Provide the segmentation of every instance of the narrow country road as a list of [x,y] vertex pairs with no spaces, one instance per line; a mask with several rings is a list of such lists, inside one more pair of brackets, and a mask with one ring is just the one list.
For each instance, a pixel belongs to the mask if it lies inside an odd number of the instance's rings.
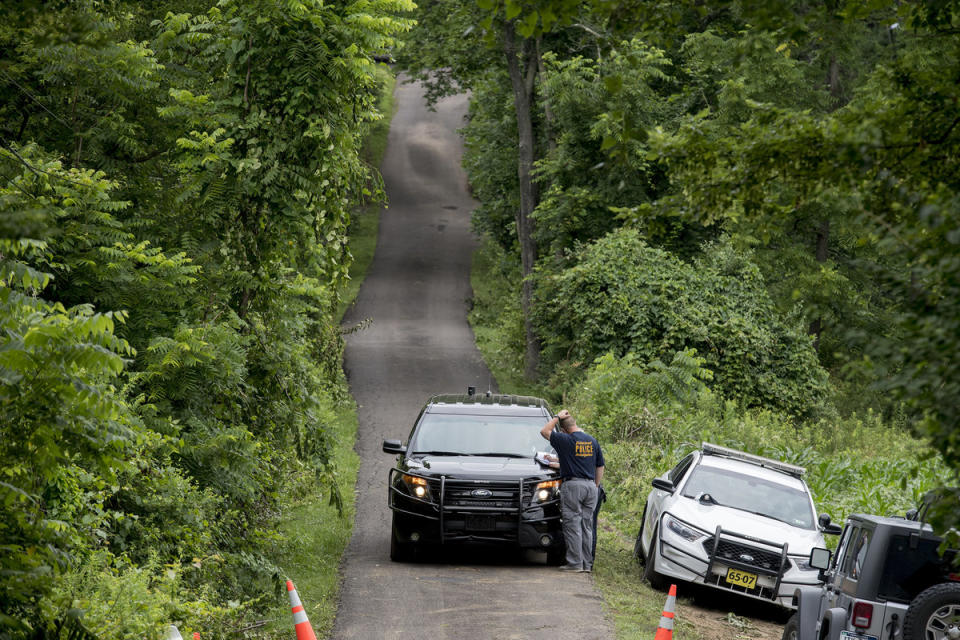
[[462,145],[456,130],[462,126],[467,100],[463,95],[441,101],[435,113],[426,110],[419,85],[399,84],[396,91],[397,108],[382,169],[391,207],[383,214],[375,260],[355,304],[344,321],[348,326],[370,318],[370,326],[348,337],[345,362],[352,392],[360,407],[357,448],[362,460],[357,485],[357,512],[353,536],[344,560],[342,593],[334,633],[337,639],[426,638],[589,640],[614,637],[589,575],[567,575],[544,565],[539,555],[481,554],[471,550],[447,553],[421,564],[395,564],[389,560],[390,513],[386,505],[386,478],[394,459],[380,450],[385,437],[406,438],[421,406],[431,393],[464,391],[469,384],[486,391],[490,379],[466,319],[471,252],[476,242],[470,231],[470,213],[475,204],[467,192],[460,160]]

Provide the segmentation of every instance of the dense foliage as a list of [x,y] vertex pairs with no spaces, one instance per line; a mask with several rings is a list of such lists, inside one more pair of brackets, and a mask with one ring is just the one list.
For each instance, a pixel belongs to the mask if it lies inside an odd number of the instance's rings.
[[[766,422],[773,441],[793,434],[792,450],[744,438],[749,449],[807,461],[861,454],[855,445],[832,450],[828,444],[845,432],[923,435],[946,463],[931,462],[911,445],[896,446],[897,473],[908,473],[903,499],[863,500],[857,507],[879,512],[917,500],[920,487],[957,484],[959,463],[956,401],[960,344],[956,310],[960,233],[960,116],[960,6],[955,2],[892,3],[857,0],[831,3],[773,2],[582,3],[573,14],[528,28],[556,3],[486,2],[438,20],[448,2],[422,1],[406,64],[415,70],[447,57],[441,92],[456,82],[473,90],[465,162],[480,203],[474,224],[501,247],[507,263],[501,270],[533,287],[531,305],[495,305],[508,311],[500,318],[481,304],[474,318],[501,335],[497,360],[516,371],[521,322],[533,323],[542,360],[532,384],[546,385],[556,397],[579,398],[579,410],[595,415],[594,377],[610,357],[650,376],[680,353],[699,360],[707,376],[698,379],[721,409],[701,414],[731,426],[731,433],[708,429],[710,437],[738,445],[737,420]],[[519,124],[526,117],[511,98],[511,54],[536,71],[531,100],[536,206],[531,214],[535,269],[515,268],[526,239],[515,212],[523,207],[523,178],[514,170],[527,142]],[[614,401],[658,415],[664,403],[623,387]],[[960,524],[956,496],[942,503],[938,524],[945,532]],[[533,47],[501,52],[505,22]],[[466,52],[485,47],[489,60],[481,66],[467,64]],[[629,430],[644,447],[653,444],[640,430]],[[695,438],[678,413],[677,432]]]
[[767,406],[798,416],[813,414],[821,407],[826,391],[826,373],[819,367],[802,328],[778,318],[756,267],[745,257],[721,242],[709,246],[689,264],[664,251],[646,245],[635,230],[625,229],[608,234],[582,251],[577,264],[537,286],[542,299],[537,305],[536,321],[546,338],[547,356],[550,361],[592,362],[603,354],[627,355],[645,361],[670,358],[674,352],[689,350],[703,357],[713,387],[725,397],[747,406]]
[[399,15],[413,7],[404,0],[349,2],[181,2],[5,3],[0,11],[0,314],[0,549],[0,637],[159,637],[171,621],[225,636],[274,602],[281,578],[264,551],[272,540],[279,496],[293,481],[312,476],[338,498],[327,432],[336,405],[344,396],[335,303],[350,261],[345,235],[352,207],[378,193],[378,178],[358,153],[365,132],[381,115],[376,108],[379,86],[372,57],[411,24]]

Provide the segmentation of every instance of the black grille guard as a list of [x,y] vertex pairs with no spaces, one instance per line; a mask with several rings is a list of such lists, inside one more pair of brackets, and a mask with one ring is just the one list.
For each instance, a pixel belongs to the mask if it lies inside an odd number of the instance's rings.
[[[669,561],[680,566],[701,578],[704,583],[725,588],[722,584],[715,584],[711,582],[712,572],[721,535],[726,539],[734,538],[747,541],[751,543],[763,545],[779,550],[781,559],[779,572],[771,571],[745,563],[723,558],[722,562],[727,565],[752,572],[776,577],[776,584],[769,599],[775,601],[779,596],[780,586],[787,584],[807,585],[811,583],[785,580],[783,576],[790,566],[788,559],[788,543],[778,543],[726,530],[718,525],[713,536],[713,548],[708,554],[706,570],[702,572],[671,557]],[[701,563],[705,560],[669,542],[664,540],[662,533],[657,536],[659,554],[663,557],[663,550],[665,546],[683,555],[694,559]],[[675,520],[694,530],[706,533],[704,529],[667,512],[662,512],[659,517],[658,532],[663,532],[664,518],[668,515]]]
[[[391,468],[388,479],[388,505],[391,510],[412,516],[439,522],[440,542],[468,539],[477,540],[502,541],[502,538],[478,535],[462,536],[447,536],[444,529],[444,519],[446,513],[481,514],[499,513],[504,514],[516,514],[517,528],[524,522],[531,524],[560,520],[560,515],[538,517],[524,517],[524,515],[560,502],[560,498],[556,497],[536,504],[531,503],[537,484],[560,478],[480,481],[467,479],[450,479],[445,476],[429,476],[409,471]],[[504,488],[517,491],[517,506],[494,506],[452,505],[447,503],[448,484],[470,486],[477,488]],[[439,495],[437,501],[421,499],[406,493],[401,493],[395,486],[403,480],[397,479],[397,475],[406,475],[425,479],[432,493],[439,487]],[[420,503],[430,508],[433,514],[411,511],[398,506],[394,500],[397,495],[402,495],[406,499]]]

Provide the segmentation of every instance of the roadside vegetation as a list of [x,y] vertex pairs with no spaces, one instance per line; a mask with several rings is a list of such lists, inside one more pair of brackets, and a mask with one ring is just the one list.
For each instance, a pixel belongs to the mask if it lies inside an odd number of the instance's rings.
[[[341,558],[351,538],[355,512],[355,487],[360,460],[354,449],[358,424],[355,404],[350,397],[340,404],[330,428],[332,478],[338,493],[308,477],[298,485],[292,485],[280,501],[277,541],[269,555],[280,569],[281,574],[294,580],[314,631],[320,638],[331,637],[339,598]],[[348,279],[340,296],[336,320],[340,321],[355,298],[374,256],[382,203],[375,201],[360,206],[351,214],[347,242],[352,257]],[[385,152],[394,105],[393,93],[396,80],[389,67],[379,64],[375,71],[381,92],[377,109],[384,117],[374,122],[364,137],[360,155],[371,167],[379,168]],[[269,638],[289,638],[292,620],[285,591],[280,600],[264,617],[262,635]]]
[[355,211],[382,198],[376,163],[385,143],[383,94],[393,82],[371,59],[408,26],[408,2],[388,0],[361,4],[307,2],[71,3],[53,6],[27,2],[3,3],[0,15],[0,265],[0,533],[0,638],[162,638],[171,622],[187,637],[196,630],[205,638],[287,636],[291,633],[283,579],[294,578],[318,630],[332,627],[339,558],[351,532],[356,417],[342,374],[340,313],[352,257],[349,235],[375,234],[375,214],[357,216],[374,224],[350,226]]

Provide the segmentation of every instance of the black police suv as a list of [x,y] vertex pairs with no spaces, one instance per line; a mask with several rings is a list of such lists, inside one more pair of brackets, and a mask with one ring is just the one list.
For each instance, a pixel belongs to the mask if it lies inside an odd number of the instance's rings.
[[558,473],[543,462],[543,453],[556,453],[539,432],[552,415],[545,401],[535,397],[494,394],[476,394],[471,387],[467,394],[436,395],[430,398],[421,411],[405,445],[398,439],[383,440],[383,452],[398,455],[398,464],[389,474],[388,504],[392,512],[391,559],[395,561],[413,560],[421,550],[440,545],[467,544],[496,544],[546,551],[548,563],[560,564],[565,554],[561,529]]

